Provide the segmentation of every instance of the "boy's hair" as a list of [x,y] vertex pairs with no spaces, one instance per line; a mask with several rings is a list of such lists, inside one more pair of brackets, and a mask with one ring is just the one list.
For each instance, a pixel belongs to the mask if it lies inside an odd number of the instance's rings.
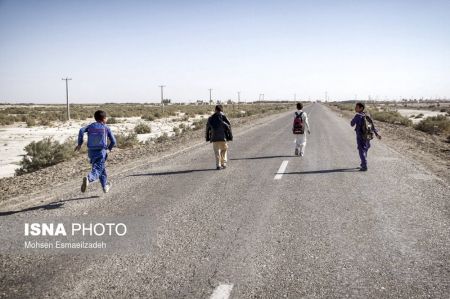
[[96,121],[103,121],[106,117],[106,112],[101,110],[97,110],[94,114],[94,117]]
[[218,112],[222,112],[223,110],[223,106],[221,105],[216,105],[215,107],[215,111]]
[[357,102],[356,105],[357,106],[363,109],[364,110],[365,109],[365,105],[361,102]]
[[303,108],[303,104],[299,102],[296,104],[298,110],[304,109]]

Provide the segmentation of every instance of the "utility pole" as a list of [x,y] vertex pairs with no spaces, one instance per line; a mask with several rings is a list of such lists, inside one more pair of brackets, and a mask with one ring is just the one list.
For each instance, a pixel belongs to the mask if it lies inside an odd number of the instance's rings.
[[237,92],[238,96],[238,108],[239,110],[240,98],[240,91]]
[[166,85],[161,85],[159,86],[161,90],[161,98],[162,112],[164,116],[164,101],[163,90],[165,86]]
[[64,80],[66,84],[66,101],[67,109],[66,107],[67,111],[67,120],[70,121],[70,117],[69,102],[68,84],[68,81],[72,80],[71,78],[65,77],[67,78],[62,78],[62,80]]
[[298,101],[296,99],[296,92],[294,95],[294,102]]
[[209,104],[212,105],[212,90],[210,87],[209,92]]
[[329,101],[328,100],[328,93],[329,92],[325,91],[325,102]]

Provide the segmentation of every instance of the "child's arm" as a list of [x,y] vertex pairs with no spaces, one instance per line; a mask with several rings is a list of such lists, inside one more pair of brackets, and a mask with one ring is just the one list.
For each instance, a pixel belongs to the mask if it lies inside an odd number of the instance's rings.
[[108,148],[111,152],[112,148],[116,145],[116,140],[112,132],[108,126],[107,130],[107,134],[108,138],[110,141]]
[[303,116],[304,120],[304,122],[307,128],[308,134],[310,134],[310,130],[309,121],[306,113],[304,112],[302,116]]
[[352,127],[356,125],[358,115],[355,115],[353,119],[352,119],[350,124],[351,124]]
[[79,151],[80,150],[83,143],[84,135],[84,134],[86,131],[88,127],[87,125],[86,127],[82,127],[79,131],[78,139],[78,143],[76,147],[75,146],[75,151]]

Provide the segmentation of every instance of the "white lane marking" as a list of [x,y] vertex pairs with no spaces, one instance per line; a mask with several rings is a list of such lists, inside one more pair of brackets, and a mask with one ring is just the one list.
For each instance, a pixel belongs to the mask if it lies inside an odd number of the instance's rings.
[[214,291],[210,298],[211,299],[228,299],[230,295],[231,291],[233,287],[233,284],[222,284],[218,286],[217,286]]
[[285,171],[287,167],[288,163],[288,161],[286,160],[284,160],[281,165],[274,178],[276,180],[278,180],[282,178],[283,174]]

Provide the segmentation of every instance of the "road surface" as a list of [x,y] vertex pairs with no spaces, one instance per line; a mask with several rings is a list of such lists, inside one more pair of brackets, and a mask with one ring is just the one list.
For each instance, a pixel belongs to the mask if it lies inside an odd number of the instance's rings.
[[72,188],[56,204],[30,205],[30,209],[3,211],[0,221],[57,216],[76,217],[80,215],[118,217],[133,215],[149,219],[156,243],[145,252],[141,251],[100,255],[34,254],[5,254],[1,256],[0,297],[41,298],[134,297],[157,298],[310,298],[314,297],[395,298],[448,298],[450,293],[449,186],[425,170],[422,166],[384,145],[382,141],[374,141],[369,152],[369,171],[363,174],[355,169],[359,164],[354,132],[348,122],[321,104],[313,104],[306,108],[310,118],[311,132],[304,157],[293,157],[294,138],[290,131],[293,113],[284,113],[270,121],[241,132],[230,145],[228,170],[216,171],[211,145],[206,143],[165,159],[143,165],[112,177],[113,187],[110,194],[102,196],[98,185],[89,185],[89,192],[82,194]]

